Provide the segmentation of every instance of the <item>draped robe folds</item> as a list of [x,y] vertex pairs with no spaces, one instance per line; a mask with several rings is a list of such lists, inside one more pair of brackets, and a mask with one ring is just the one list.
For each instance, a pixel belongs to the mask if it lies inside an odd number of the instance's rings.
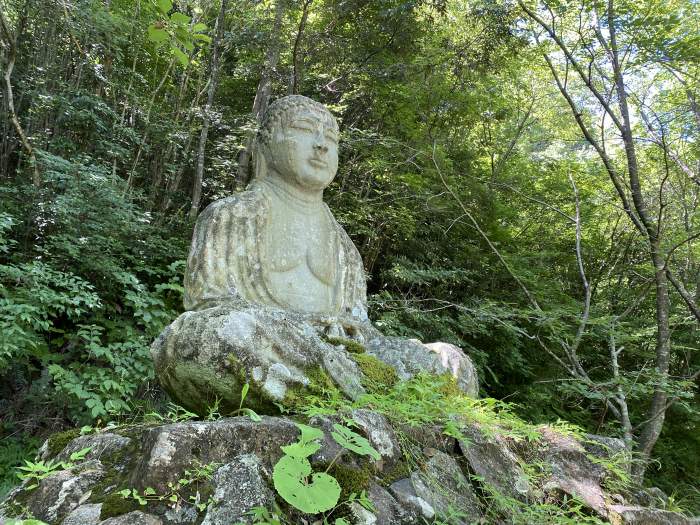
[[[216,201],[200,214],[196,224],[185,276],[185,310],[198,310],[222,303],[255,303],[289,309],[270,284],[271,266],[272,261],[266,241],[266,231],[271,215],[271,198],[260,184],[243,193]],[[333,270],[333,296],[329,310],[317,314],[363,323],[367,322],[365,276],[359,252],[341,226],[337,223],[324,202],[323,206],[331,232],[327,250],[318,255],[328,258]]]

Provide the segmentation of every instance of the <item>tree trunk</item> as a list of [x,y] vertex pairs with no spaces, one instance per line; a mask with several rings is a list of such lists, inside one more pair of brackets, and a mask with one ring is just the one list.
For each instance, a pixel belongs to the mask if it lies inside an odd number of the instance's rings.
[[0,31],[7,47],[7,55],[5,58],[4,71],[3,75],[5,92],[10,119],[24,149],[29,157],[32,168],[32,182],[35,187],[41,186],[41,178],[34,149],[28,139],[22,127],[15,110],[13,90],[11,81],[11,77],[15,64],[17,51],[16,44],[16,38],[10,31],[9,26],[2,9],[0,9]]
[[215,34],[212,46],[212,55],[210,65],[210,75],[207,96],[207,100],[203,114],[203,122],[198,145],[196,170],[192,193],[192,200],[189,215],[190,219],[194,219],[197,216],[201,199],[206,144],[210,122],[210,112],[214,97],[218,81],[220,44],[223,37],[225,17],[228,0],[222,0],[219,14],[216,21]]
[[313,0],[305,0],[303,7],[303,10],[294,44],[292,56],[293,68],[288,91],[288,94],[298,94],[301,81],[302,69],[302,63],[300,49],[306,24],[308,18],[309,8]]
[[[272,75],[277,65],[279,58],[281,38],[280,40],[281,27],[284,11],[284,0],[277,0],[275,19],[270,45],[267,51],[266,62],[257,89],[253,105],[252,115],[256,123],[259,123],[268,106],[271,93],[271,85]],[[239,166],[236,187],[243,188],[249,182],[250,161],[252,153],[252,148],[255,136],[254,132],[249,132],[246,141],[246,147],[239,153],[238,164]]]

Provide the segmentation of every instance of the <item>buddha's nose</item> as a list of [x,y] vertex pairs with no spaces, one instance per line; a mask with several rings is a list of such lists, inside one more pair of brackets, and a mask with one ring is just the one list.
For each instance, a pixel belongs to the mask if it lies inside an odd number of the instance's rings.
[[318,141],[313,146],[316,151],[321,152],[325,154],[328,150],[328,146],[322,142]]

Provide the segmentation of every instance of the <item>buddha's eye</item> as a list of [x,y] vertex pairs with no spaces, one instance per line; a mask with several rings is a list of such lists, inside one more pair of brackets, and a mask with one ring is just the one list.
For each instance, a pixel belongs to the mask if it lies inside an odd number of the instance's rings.
[[295,121],[292,123],[292,127],[299,130],[303,131],[312,132],[314,131],[314,127],[312,123],[307,121]]
[[326,135],[325,133],[325,138],[335,144],[339,143],[338,142],[338,138],[335,134],[331,134],[327,133]]

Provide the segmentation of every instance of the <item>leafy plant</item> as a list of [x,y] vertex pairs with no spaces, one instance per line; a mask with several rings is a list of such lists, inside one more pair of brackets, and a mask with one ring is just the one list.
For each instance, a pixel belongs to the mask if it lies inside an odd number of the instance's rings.
[[74,467],[76,462],[82,461],[93,447],[86,447],[71,454],[68,461],[54,462],[52,459],[47,462],[42,461],[34,462],[27,460],[24,461],[24,466],[17,467],[18,472],[17,475],[21,480],[33,480],[26,488],[26,490],[31,490],[38,487],[40,481],[55,472],[62,470],[66,470]]
[[[295,423],[301,432],[299,440],[293,444],[281,447],[285,454],[275,465],[273,471],[273,484],[279,495],[288,503],[297,509],[308,514],[316,514],[331,511],[329,515],[337,508],[341,492],[341,488],[336,479],[327,473],[344,449],[363,455],[367,455],[378,460],[380,456],[367,440],[346,427],[336,424],[331,436],[342,448],[329,465],[325,472],[313,472],[308,458],[320,449],[319,441],[324,435],[323,431],[300,423]],[[358,500],[363,504],[369,504],[365,495],[351,494],[345,504]],[[348,524],[344,518],[335,519],[335,525]],[[324,524],[329,517],[324,516]]]
[[188,54],[194,51],[196,43],[211,43],[211,38],[203,32],[208,29],[206,24],[201,22],[191,24],[192,18],[184,13],[178,11],[170,12],[173,8],[173,2],[169,0],[157,0],[157,6],[159,13],[159,20],[147,27],[148,39],[159,47],[166,44],[170,44],[170,52],[183,66],[187,66],[191,60]]
[[116,492],[125,499],[134,499],[139,505],[144,506],[151,502],[161,502],[166,503],[172,506],[180,505],[184,500],[192,505],[200,512],[204,511],[208,505],[214,500],[210,497],[205,501],[200,501],[199,492],[185,499],[182,493],[184,488],[194,485],[196,489],[200,483],[210,480],[213,474],[220,465],[217,463],[210,463],[203,465],[195,465],[191,468],[185,470],[181,478],[176,482],[168,482],[168,492],[160,494],[151,487],[147,487],[142,491],[132,488],[126,488]]
[[243,404],[246,398],[249,391],[250,383],[245,383],[242,388],[240,399],[239,406],[235,413],[247,415],[253,422],[259,422],[263,419],[252,409],[243,407]]

